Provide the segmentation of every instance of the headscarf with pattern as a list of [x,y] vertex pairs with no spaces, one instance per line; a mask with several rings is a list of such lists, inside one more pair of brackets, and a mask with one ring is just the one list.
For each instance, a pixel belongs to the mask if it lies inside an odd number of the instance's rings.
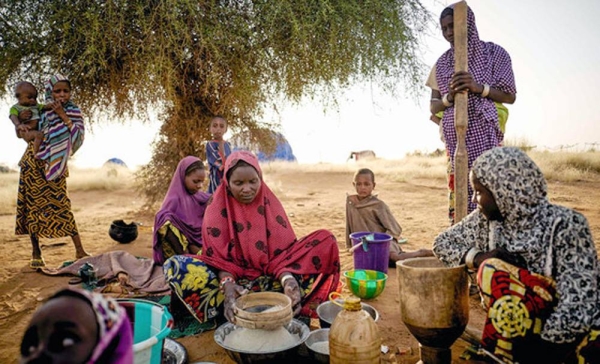
[[[474,14],[469,6],[467,12],[467,28],[468,70],[473,76],[476,83],[487,84],[494,88],[510,94],[516,94],[516,87],[511,62],[510,55],[500,46],[491,42],[486,42],[479,39]],[[468,111],[469,119],[466,140],[469,168],[477,157],[483,152],[499,145],[503,139],[503,135],[500,130],[497,111],[493,101],[474,93],[468,93]],[[440,92],[443,95],[449,92],[449,85],[451,78],[455,71],[454,45],[450,47],[436,62],[436,77]],[[457,140],[454,122],[454,107],[450,106],[445,110],[442,121],[444,137],[453,162]],[[454,8],[454,3],[447,8]]]
[[[262,174],[257,157],[252,153],[245,151],[236,151],[227,158],[224,172],[225,178],[215,192],[207,208],[203,226],[203,234],[204,246],[201,259],[207,264],[230,273],[239,278],[255,279],[260,276],[266,275],[278,278],[284,272],[299,274],[339,274],[339,254],[337,244],[330,233],[327,239],[307,241],[305,239],[298,241],[289,220],[281,203],[262,179]],[[234,199],[229,190],[228,172],[237,166],[239,161],[244,161],[256,170],[261,180],[261,185],[253,201],[249,204],[243,204]]]
[[[67,116],[71,120],[72,124],[70,129],[57,114],[52,110],[48,110],[43,113],[40,122],[40,129],[44,135],[44,139],[35,157],[45,161],[45,174],[48,181],[53,180],[63,175],[67,169],[68,158],[78,150],[83,143],[85,130],[81,110],[69,99],[63,106]],[[46,103],[52,101],[52,91],[56,83],[63,81],[68,82],[70,87],[70,81],[63,75],[58,74],[51,77],[45,84]]]
[[[98,341],[90,358],[86,364],[101,363],[97,360],[101,359],[102,363],[113,364],[129,364],[133,362],[133,341],[131,323],[124,308],[122,307],[112,298],[104,296],[102,294],[85,290],[68,288],[61,290],[48,299],[50,300],[64,296],[76,296],[89,303],[95,314],[98,325]],[[104,353],[110,347],[111,353]],[[112,342],[117,340],[116,344]]]
[[187,156],[180,161],[173,175],[171,182],[160,209],[155,216],[153,243],[153,260],[159,264],[164,264],[164,258],[160,244],[158,240],[158,230],[168,221],[176,227],[186,238],[190,244],[202,246],[202,224],[207,202],[210,197],[207,193],[200,191],[192,195],[188,193],[185,184],[186,171],[189,166],[195,162],[200,162],[199,158],[192,156]]
[[552,204],[548,201],[546,180],[541,170],[525,152],[515,147],[497,147],[483,153],[473,164],[472,171],[482,185],[491,192],[502,216],[501,221],[490,221],[478,210],[474,211],[457,224],[436,237],[433,249],[435,254],[447,264],[455,266],[459,264],[467,252],[474,247],[484,252],[499,248],[523,257],[529,271],[556,279],[559,299],[557,306],[543,327],[542,337],[555,343],[570,342],[578,335],[586,332],[591,326],[600,324],[600,273],[596,251],[587,220],[583,215],[569,208]]

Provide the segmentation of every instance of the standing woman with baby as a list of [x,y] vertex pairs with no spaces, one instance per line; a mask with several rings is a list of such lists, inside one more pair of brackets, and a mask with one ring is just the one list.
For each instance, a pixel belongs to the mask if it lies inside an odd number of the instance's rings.
[[[45,266],[39,242],[39,238],[58,238],[70,235],[75,247],[77,259],[88,256],[82,245],[71,207],[71,202],[67,193],[66,179],[68,175],[67,163],[70,156],[80,148],[84,139],[84,126],[81,110],[71,100],[71,83],[64,75],[54,75],[45,84],[46,97],[50,108],[43,113],[40,122],[40,130],[43,134],[43,140],[36,154],[32,140],[28,141],[27,148],[19,163],[20,168],[15,235],[30,235],[32,249],[31,268],[36,269]],[[26,111],[19,114],[19,120],[28,120],[29,116]]]

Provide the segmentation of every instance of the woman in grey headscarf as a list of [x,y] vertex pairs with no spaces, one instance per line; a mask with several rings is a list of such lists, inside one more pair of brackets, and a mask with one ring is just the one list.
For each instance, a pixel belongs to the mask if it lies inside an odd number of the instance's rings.
[[474,162],[470,177],[477,209],[457,224],[436,237],[433,248],[434,254],[451,267],[464,264],[470,269],[478,271],[477,280],[484,307],[488,312],[482,338],[483,347],[508,362],[560,363],[580,359],[580,363],[591,363],[600,358],[600,272],[597,253],[586,217],[571,209],[548,202],[546,180],[537,165],[522,151],[516,148],[498,147],[484,153]]

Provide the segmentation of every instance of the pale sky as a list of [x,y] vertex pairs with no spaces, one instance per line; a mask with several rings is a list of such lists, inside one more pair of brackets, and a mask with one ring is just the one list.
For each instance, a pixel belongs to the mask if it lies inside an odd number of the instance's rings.
[[[582,149],[600,141],[600,117],[593,106],[600,103],[596,88],[600,81],[600,26],[595,22],[600,10],[600,2],[591,0],[555,1],[529,0],[469,0],[468,4],[474,12],[480,38],[501,45],[511,55],[517,88],[517,101],[510,106],[505,140],[525,140],[539,148],[557,149],[564,145]],[[282,129],[300,163],[344,163],[351,150],[371,149],[380,157],[388,159],[401,159],[408,151],[428,151],[443,148],[436,125],[429,121],[429,89],[424,89],[418,101],[407,97],[394,99],[373,90],[373,85],[355,86],[343,96],[339,112],[331,111],[324,115],[322,105],[307,103],[293,107],[284,107],[278,119],[282,121]],[[100,167],[108,158],[119,157],[131,166],[147,163],[151,155],[150,145],[156,135],[159,123],[153,116],[149,122],[131,121],[124,125],[97,125],[87,132],[85,143],[77,153],[73,163],[80,167]],[[7,116],[0,124],[0,163],[15,167],[25,148],[25,142],[16,138],[7,110],[14,101],[11,96],[0,104],[0,115]],[[431,36],[425,37],[423,61],[431,67],[448,46],[437,24]],[[437,20],[445,5],[455,1],[423,0],[423,4],[432,11]]]

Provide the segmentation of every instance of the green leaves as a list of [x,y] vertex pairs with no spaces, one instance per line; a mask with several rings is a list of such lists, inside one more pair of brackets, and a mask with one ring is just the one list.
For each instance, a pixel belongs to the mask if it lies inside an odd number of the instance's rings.
[[[169,153],[167,165],[173,170],[181,154],[201,154],[199,142],[208,138],[208,118],[215,114],[225,115],[232,130],[269,128],[260,119],[269,102],[283,98],[296,103],[306,96],[335,101],[338,90],[358,82],[373,82],[391,92],[417,90],[423,74],[419,56],[420,35],[431,18],[418,0],[295,0],[291,1],[257,0],[24,0],[0,9],[0,84],[6,92],[20,79],[32,80],[39,87],[51,73],[64,73],[72,79],[74,98],[87,115],[103,115],[118,121],[156,107],[162,110],[161,117],[166,126],[160,133],[167,142],[157,141],[155,148],[184,148]],[[158,166],[160,161],[153,159],[151,163]]]

